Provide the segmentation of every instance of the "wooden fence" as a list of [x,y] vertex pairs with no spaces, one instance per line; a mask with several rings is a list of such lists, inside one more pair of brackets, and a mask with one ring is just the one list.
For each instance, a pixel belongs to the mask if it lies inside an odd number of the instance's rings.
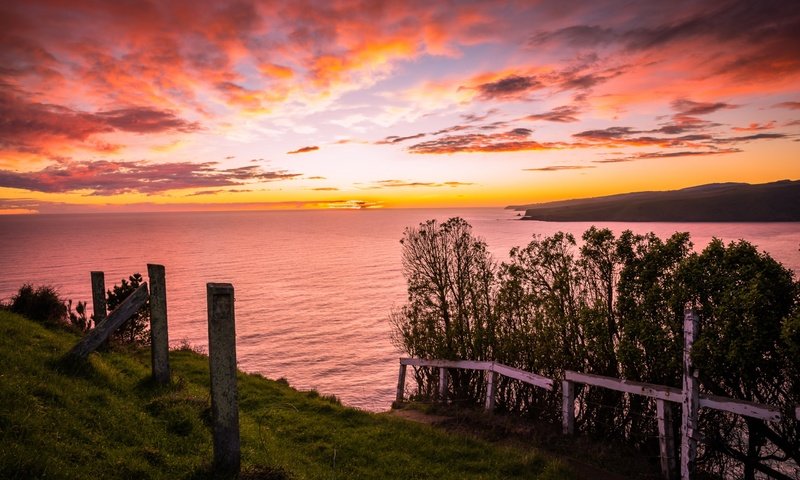
[[[562,382],[562,432],[567,435],[574,434],[575,418],[575,385],[580,384],[648,397],[655,399],[659,439],[659,449],[662,473],[666,479],[692,479],[699,437],[698,424],[698,408],[708,408],[772,422],[780,421],[783,417],[778,407],[723,397],[699,394],[698,373],[691,360],[691,350],[697,335],[698,317],[694,311],[687,309],[684,316],[684,349],[683,388],[645,383],[566,370]],[[497,373],[552,391],[555,380],[491,361],[439,360],[401,358],[397,390],[397,402],[403,402],[407,366],[439,368],[439,399],[446,399],[448,368],[488,371],[485,408],[489,411],[493,410]],[[676,402],[682,404],[680,455],[677,455],[677,445],[672,433],[672,426],[675,419],[673,406]],[[800,405],[795,410],[795,417],[800,421]]]
[[[213,442],[213,472],[225,478],[237,476],[240,470],[240,450],[235,323],[233,285],[226,283],[207,283],[207,294],[209,349],[209,360]],[[107,314],[104,273],[100,271],[91,272],[92,294],[95,326],[65,356],[71,359],[85,359],[145,305],[149,305],[152,376],[154,382],[165,385],[170,383],[169,349],[165,268],[161,265],[147,264],[150,289],[145,281],[113,311]]]

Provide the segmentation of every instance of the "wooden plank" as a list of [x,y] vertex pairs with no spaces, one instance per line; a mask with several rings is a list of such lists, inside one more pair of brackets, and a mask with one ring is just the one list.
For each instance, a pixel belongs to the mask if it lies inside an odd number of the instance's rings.
[[227,283],[207,283],[207,292],[209,355],[210,372],[214,467],[215,472],[227,475],[239,473],[241,456],[240,447],[235,328],[234,301],[234,290],[232,285]]
[[492,371],[500,374],[544,389],[549,391],[553,391],[553,380],[533,373],[501,364],[495,363],[492,368]]
[[420,359],[417,358],[401,358],[400,361],[401,365],[424,367],[434,367],[455,368],[479,370],[490,370],[493,362],[479,361],[453,360]]
[[659,438],[660,464],[663,478],[670,480],[675,478],[677,473],[677,467],[675,441],[673,433],[673,428],[674,416],[672,403],[661,399],[656,399],[657,413],[657,419]]
[[164,265],[148,264],[148,279],[150,283],[150,297],[149,301],[150,313],[151,362],[152,375],[155,382],[163,385],[170,383],[169,349],[165,271]]
[[684,313],[684,341],[683,364],[683,391],[684,397],[682,405],[680,476],[684,480],[688,480],[693,477],[697,450],[697,442],[699,438],[698,424],[699,398],[699,383],[697,379],[698,374],[691,359],[693,344],[697,338],[699,323],[696,313],[688,307]]
[[90,271],[92,292],[92,301],[94,320],[95,327],[107,318],[107,309],[105,293],[104,272],[100,271]]
[[591,374],[581,373],[568,370],[565,373],[565,379],[571,381],[588,385],[597,386],[623,392],[641,395],[652,398],[664,400],[678,403],[682,401],[682,391],[677,388],[666,386],[633,381]]
[[446,403],[447,399],[448,375],[448,369],[441,367],[443,368],[439,368],[439,387],[438,391],[439,395],[439,401]]
[[779,408],[758,403],[709,395],[700,395],[699,400],[699,406],[728,412],[736,414],[774,422],[778,422],[783,418]]
[[147,283],[144,282],[131,294],[103,321],[90,331],[67,353],[67,357],[81,359],[85,359],[93,351],[105,342],[112,333],[121,326],[144,305],[148,298],[148,292]]
[[574,435],[574,429],[575,419],[574,406],[575,397],[574,388],[574,383],[568,380],[562,380],[562,427],[564,435]]
[[487,375],[486,403],[485,406],[486,411],[491,412],[494,410],[495,404],[495,399],[497,380],[497,373],[493,371],[489,371]]
[[402,402],[404,397],[405,382],[407,365],[402,363],[403,358],[401,360],[398,377],[398,382],[396,396],[396,402]]

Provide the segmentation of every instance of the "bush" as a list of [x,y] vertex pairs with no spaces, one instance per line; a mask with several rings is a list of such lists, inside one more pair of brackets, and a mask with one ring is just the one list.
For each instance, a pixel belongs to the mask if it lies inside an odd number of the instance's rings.
[[66,324],[68,319],[68,307],[60,297],[56,289],[51,286],[40,286],[35,288],[30,284],[24,284],[19,290],[17,294],[12,297],[10,307],[11,311],[33,320],[53,326]]
[[91,328],[91,320],[86,317],[86,302],[77,302],[75,312],[72,308],[72,300],[65,300],[61,298],[57,290],[51,286],[40,286],[35,288],[30,284],[24,284],[12,298],[8,310],[49,326],[69,326],[82,333]]

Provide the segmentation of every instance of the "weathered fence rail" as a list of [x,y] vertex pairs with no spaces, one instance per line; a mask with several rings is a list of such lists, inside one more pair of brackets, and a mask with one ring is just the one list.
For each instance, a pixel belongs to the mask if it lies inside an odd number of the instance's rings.
[[67,357],[80,359],[84,359],[93,351],[105,342],[111,334],[133,315],[144,305],[148,298],[148,292],[147,283],[142,283],[137,289],[122,302],[111,314],[98,324],[88,333],[67,353]]
[[496,378],[498,374],[530,384],[549,391],[553,390],[554,381],[546,377],[491,361],[448,360],[409,358],[400,358],[400,365],[396,401],[402,403],[404,396],[406,372],[407,366],[422,367],[432,367],[440,369],[439,384],[439,397],[445,400],[448,376],[447,369],[461,369],[485,371],[489,374],[487,378],[486,409],[490,411],[494,408],[495,387],[497,383]]
[[[562,426],[564,434],[572,435],[575,428],[575,385],[579,384],[608,389],[655,399],[662,475],[669,479],[676,478],[687,479],[692,478],[699,436],[697,420],[699,408],[708,408],[776,423],[784,418],[778,407],[718,396],[700,394],[697,371],[691,360],[691,351],[696,338],[698,318],[694,311],[687,309],[684,318],[684,355],[683,388],[634,381],[566,370],[562,382]],[[494,398],[497,373],[552,391],[554,381],[550,378],[490,361],[447,360],[408,358],[401,358],[396,401],[401,402],[403,398],[407,366],[440,368],[439,387],[440,399],[446,399],[447,369],[451,368],[481,370],[489,373],[487,380],[486,409],[491,410],[494,406]],[[680,455],[672,432],[676,418],[673,405],[677,403],[682,404]],[[800,421],[800,405],[795,410],[795,417]]]

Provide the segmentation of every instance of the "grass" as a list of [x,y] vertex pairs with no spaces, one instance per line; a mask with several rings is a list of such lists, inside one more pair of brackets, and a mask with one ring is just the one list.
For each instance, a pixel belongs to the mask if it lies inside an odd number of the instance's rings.
[[[213,478],[209,464],[212,457],[207,358],[187,349],[170,352],[173,382],[162,388],[149,382],[149,351],[93,353],[85,364],[66,364],[59,359],[78,340],[75,334],[46,327],[4,310],[0,313],[0,478]],[[272,381],[258,375],[238,374],[243,479],[518,479],[553,479],[574,478],[574,474],[563,462],[547,458],[528,448],[500,446],[468,434],[455,434],[381,414],[373,414],[341,406],[335,397],[296,391],[284,381]]]

